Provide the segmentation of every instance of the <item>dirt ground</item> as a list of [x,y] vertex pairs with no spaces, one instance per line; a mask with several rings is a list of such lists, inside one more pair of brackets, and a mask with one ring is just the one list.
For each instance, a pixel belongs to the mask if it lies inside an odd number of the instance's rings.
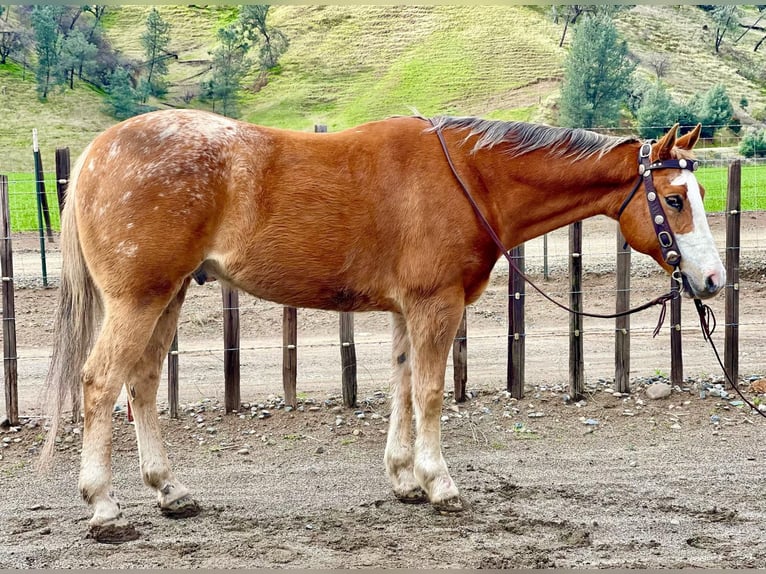
[[[216,284],[191,288],[179,328],[182,414],[177,421],[167,417],[164,382],[159,402],[164,437],[176,474],[191,488],[204,511],[193,519],[173,520],[162,517],[139,476],[135,437],[121,397],[114,414],[114,486],[127,515],[142,534],[138,540],[117,546],[102,545],[86,538],[89,511],[76,489],[81,434],[78,425],[67,425],[60,437],[54,471],[41,477],[32,467],[45,432],[37,399],[50,347],[50,315],[55,304],[56,244],[49,249],[53,288],[43,289],[33,272],[39,264],[34,238],[20,237],[15,240],[21,426],[0,429],[0,567],[13,568],[457,567],[462,568],[555,567],[670,568],[690,567],[761,568],[766,566],[764,487],[761,472],[766,421],[740,404],[738,396],[720,397],[722,377],[709,347],[700,337],[691,302],[685,301],[683,322],[685,382],[664,399],[650,400],[645,390],[669,374],[668,323],[656,340],[652,336],[657,310],[643,313],[632,321],[632,394],[615,396],[612,390],[614,325],[610,321],[585,320],[586,400],[568,401],[568,318],[528,289],[525,399],[517,401],[505,393],[507,266],[499,262],[486,295],[468,311],[469,401],[455,405],[448,364],[442,422],[445,458],[471,510],[455,516],[438,515],[427,505],[402,505],[391,494],[382,463],[388,412],[389,322],[384,314],[358,314],[355,318],[359,381],[357,409],[344,409],[340,399],[340,368],[336,314],[299,310],[299,409],[288,412],[281,401],[281,307],[242,296],[242,407],[238,414],[224,414],[220,290]],[[740,352],[741,386],[748,398],[766,399],[755,389],[766,372],[762,295],[766,285],[765,222],[760,214],[743,220]],[[585,223],[585,307],[608,312],[614,304],[614,240],[612,223],[593,219]],[[542,242],[527,245],[527,266],[545,289],[566,300],[565,231],[549,235],[550,279],[542,279]],[[669,280],[637,255],[631,280],[634,305],[666,291]],[[723,297],[710,302],[719,320],[714,342],[723,350]],[[720,246],[725,222],[720,215],[711,221]]]

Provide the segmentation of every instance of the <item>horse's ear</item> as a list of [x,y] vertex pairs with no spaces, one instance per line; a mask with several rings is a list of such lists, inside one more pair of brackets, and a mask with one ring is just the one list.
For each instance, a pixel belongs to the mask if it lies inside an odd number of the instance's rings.
[[660,141],[655,145],[656,159],[661,161],[663,160],[670,159],[672,155],[671,151],[676,144],[676,136],[679,126],[677,122]]
[[676,145],[679,149],[690,150],[694,147],[698,140],[701,132],[701,124],[698,123],[694,129],[690,132],[677,140]]

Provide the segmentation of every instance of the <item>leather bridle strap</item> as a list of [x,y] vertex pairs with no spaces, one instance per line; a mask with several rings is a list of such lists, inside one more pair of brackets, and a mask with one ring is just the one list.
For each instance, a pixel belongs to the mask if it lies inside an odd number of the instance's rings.
[[432,122],[433,130],[437,136],[448,164],[453,175],[463,191],[483,227],[503,255],[508,261],[510,267],[544,298],[560,308],[575,315],[606,319],[616,318],[642,311],[655,305],[662,305],[662,310],[658,324],[655,330],[655,336],[659,331],[664,320],[667,302],[680,296],[679,289],[674,289],[667,293],[636,307],[620,313],[606,314],[593,313],[574,310],[559,302],[548,295],[531,280],[514,262],[512,256],[486,218],[465,183],[460,176],[452,160],[441,129]]
[[681,259],[680,253],[677,247],[675,236],[667,221],[660,199],[654,186],[652,171],[660,169],[686,169],[692,171],[696,170],[699,162],[683,159],[669,159],[652,162],[650,160],[652,141],[642,143],[639,153],[639,178],[636,184],[624,201],[618,211],[618,221],[640,187],[643,181],[648,206],[655,232],[661,251],[663,259],[667,264],[677,269]]

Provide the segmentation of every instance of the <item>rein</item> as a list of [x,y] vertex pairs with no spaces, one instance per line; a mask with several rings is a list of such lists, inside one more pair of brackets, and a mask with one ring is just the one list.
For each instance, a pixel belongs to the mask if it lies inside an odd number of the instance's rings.
[[[482,225],[502,254],[508,260],[509,266],[545,299],[562,309],[572,314],[594,318],[609,319],[630,315],[644,310],[656,305],[662,305],[658,323],[654,331],[654,337],[658,334],[666,317],[667,302],[680,297],[680,291],[676,289],[638,306],[622,312],[607,314],[594,313],[574,310],[554,299],[546,293],[531,280],[514,262],[512,256],[486,218],[461,177],[457,171],[449,152],[441,129],[434,126],[445,157],[453,175],[460,186]],[[621,208],[621,212],[633,196],[642,182],[650,181],[651,177],[639,177],[638,183]],[[656,165],[648,170],[639,170],[640,174],[646,173],[651,174],[652,169],[657,169]],[[661,231],[672,233],[663,218],[665,225]],[[673,265],[677,268],[680,258],[680,254]],[[660,212],[663,209],[659,205]]]
[[711,308],[695,297],[694,302],[699,317],[700,325],[703,335],[703,340],[709,342],[718,363],[727,381],[743,401],[753,410],[762,416],[766,418],[766,414],[757,407],[749,400],[743,394],[730,376],[725,367],[717,349],[712,339],[712,335],[716,327],[716,319]]
[[[662,251],[663,259],[675,268],[672,275],[680,284],[681,280],[679,268],[681,257],[680,253],[674,249],[675,237],[669,226],[652,180],[652,170],[667,168],[696,170],[698,162],[684,159],[650,162],[651,142],[642,143],[639,154],[639,179],[634,187],[621,206],[618,212],[618,220],[643,183],[656,234]],[[607,319],[616,318],[636,313],[656,305],[662,305],[657,325],[653,333],[654,338],[658,334],[664,322],[667,308],[667,302],[680,297],[680,290],[677,286],[669,292],[643,304],[623,312],[610,314],[600,314],[574,310],[549,296],[528,277],[514,262],[512,256],[488,221],[457,171],[447,147],[441,128],[434,126],[445,157],[453,175],[460,186],[482,225],[507,260],[511,268],[542,296],[551,303],[572,314],[590,317]],[[727,372],[711,336],[716,329],[716,319],[711,308],[695,297],[694,302],[698,314],[704,341],[709,343],[726,379],[745,403],[759,414],[766,417],[766,413],[760,410],[750,401],[743,394]]]

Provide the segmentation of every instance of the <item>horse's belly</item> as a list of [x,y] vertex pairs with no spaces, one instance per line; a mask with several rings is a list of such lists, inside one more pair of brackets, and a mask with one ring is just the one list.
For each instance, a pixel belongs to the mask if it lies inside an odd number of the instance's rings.
[[340,311],[395,311],[399,308],[386,292],[385,286],[369,281],[362,284],[345,279],[340,271],[331,269],[318,260],[299,263],[254,257],[244,259],[210,255],[201,267],[209,276],[219,278],[256,297],[289,306]]

